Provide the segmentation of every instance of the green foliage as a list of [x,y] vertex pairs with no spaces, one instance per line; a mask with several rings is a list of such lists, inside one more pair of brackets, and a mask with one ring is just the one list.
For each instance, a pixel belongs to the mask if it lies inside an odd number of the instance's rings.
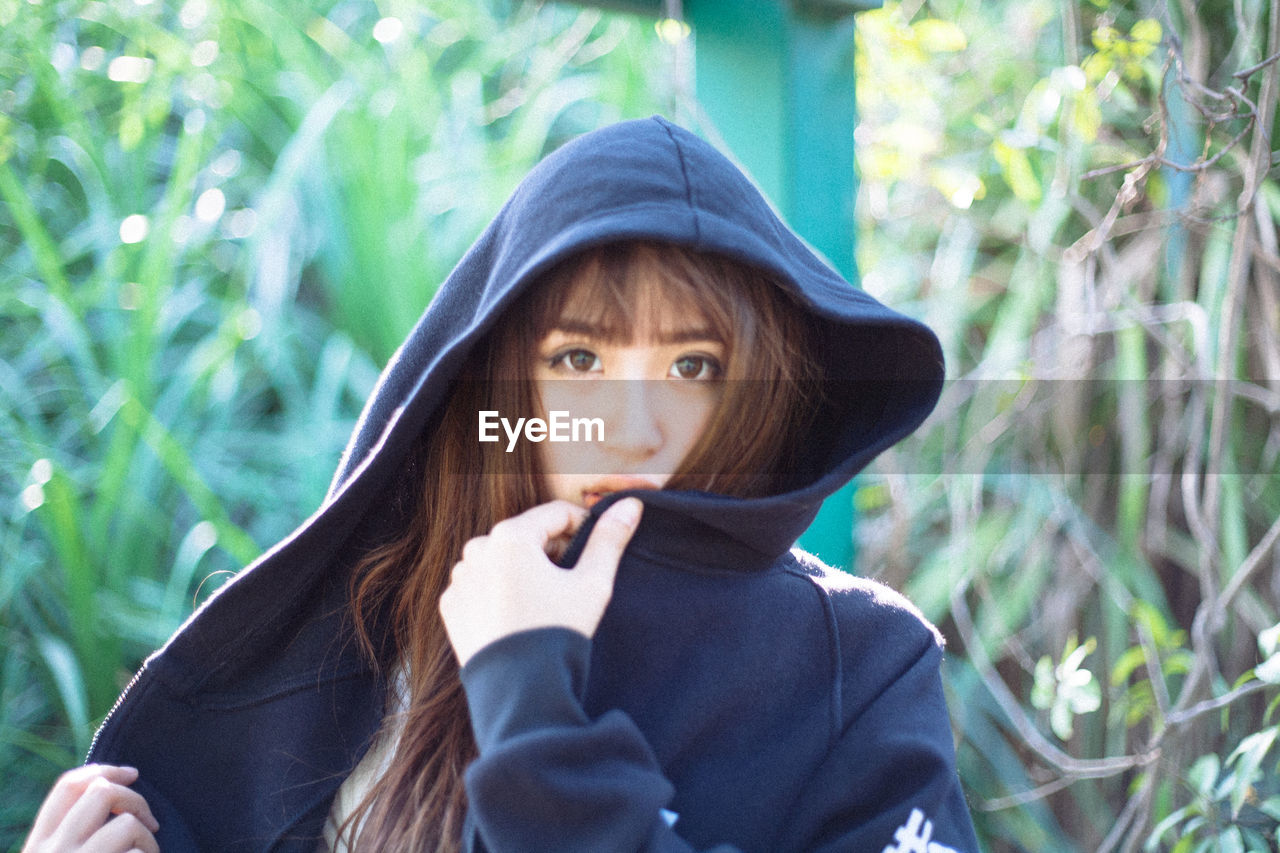
[[1262,662],[1255,667],[1253,673],[1255,677],[1264,682],[1271,684],[1280,684],[1280,623],[1261,632],[1258,637],[1258,644]]
[[1219,850],[1270,851],[1280,838],[1275,829],[1280,820],[1280,795],[1274,794],[1263,799],[1259,796],[1257,786],[1263,777],[1262,765],[1280,733],[1280,727],[1273,726],[1245,737],[1223,763],[1215,754],[1203,755],[1188,770],[1186,782],[1192,796],[1189,803],[1174,810],[1153,828],[1143,849],[1148,851],[1162,849],[1160,845],[1172,842],[1172,851],[1215,851]]
[[[1280,773],[1274,751],[1280,635],[1280,554],[1280,429],[1275,384],[1280,368],[1280,321],[1273,135],[1280,40],[1265,3],[1153,5],[1124,2],[981,4],[933,0],[860,15],[859,74],[863,225],[859,262],[867,290],[915,311],[941,333],[951,381],[936,415],[917,434],[883,457],[861,487],[872,491],[859,530],[865,570],[903,587],[949,635],[961,771],[988,849],[1271,850],[1280,842]],[[950,32],[945,49],[929,49],[927,33]]]
[[142,0],[0,0],[0,496],[0,639],[7,651],[0,672],[0,850],[17,846],[55,775],[81,760],[94,729],[134,670],[215,587],[315,509],[376,373],[454,263],[523,171],[562,140],[601,123],[662,109],[666,84],[652,76],[656,38],[651,26],[574,7],[439,1],[426,4],[193,0],[173,5]]
[[[869,291],[926,319],[941,335],[952,381],[927,426],[863,479],[858,501],[864,568],[905,589],[951,638],[948,678],[964,781],[988,850],[1265,850],[1280,844],[1276,706],[1280,702],[1279,493],[1279,187],[1270,174],[1276,67],[1265,2],[1155,5],[1108,1],[984,3],[934,0],[862,13],[858,51],[863,282]],[[171,5],[143,0],[0,0],[0,496],[0,635],[7,651],[0,669],[0,848],[18,844],[53,776],[80,759],[94,727],[132,671],[216,585],[314,509],[378,367],[502,198],[538,157],[582,129],[671,106],[677,84],[651,25],[569,6],[462,2],[190,0]]]

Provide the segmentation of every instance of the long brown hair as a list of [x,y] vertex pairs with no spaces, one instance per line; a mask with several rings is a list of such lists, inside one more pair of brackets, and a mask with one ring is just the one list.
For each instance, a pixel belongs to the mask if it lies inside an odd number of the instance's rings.
[[[818,382],[807,317],[775,281],[761,271],[724,257],[660,243],[629,241],[589,248],[554,267],[501,317],[495,329],[473,352],[439,417],[425,434],[417,461],[405,468],[422,479],[410,521],[399,536],[368,554],[353,571],[350,594],[357,640],[389,679],[399,666],[407,676],[404,709],[386,719],[383,733],[400,731],[390,765],[338,831],[362,850],[459,850],[466,803],[462,774],[476,752],[456,660],[438,612],[438,602],[465,543],[500,521],[546,500],[537,455],[522,441],[509,453],[477,442],[477,411],[534,412],[538,407],[530,377],[538,343],[558,321],[568,318],[624,338],[638,325],[637,306],[656,302],[638,299],[644,288],[660,285],[659,303],[703,319],[726,346],[724,392],[700,439],[665,486],[669,489],[697,489],[748,498],[778,489],[811,419]],[[389,624],[390,643],[372,635],[373,624]]]

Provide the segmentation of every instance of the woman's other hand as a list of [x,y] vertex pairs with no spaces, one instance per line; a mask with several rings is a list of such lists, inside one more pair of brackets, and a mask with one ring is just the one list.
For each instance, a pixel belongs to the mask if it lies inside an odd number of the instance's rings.
[[144,798],[129,787],[138,777],[138,771],[131,767],[104,765],[86,765],[60,775],[41,807],[21,853],[63,853],[67,851],[84,851],[88,853],[124,853],[133,850],[158,853],[159,848],[153,835],[160,827]]
[[570,571],[555,565],[547,555],[568,538],[587,518],[587,510],[563,500],[543,504],[495,525],[489,534],[471,539],[463,549],[463,559],[454,566],[450,585],[442,595],[439,606],[445,627],[460,664],[464,666],[476,652],[493,641],[526,630],[545,627],[566,627],[592,637],[610,600],[619,560],[639,522],[643,506],[637,498],[625,498],[612,506],[599,517],[576,565]]

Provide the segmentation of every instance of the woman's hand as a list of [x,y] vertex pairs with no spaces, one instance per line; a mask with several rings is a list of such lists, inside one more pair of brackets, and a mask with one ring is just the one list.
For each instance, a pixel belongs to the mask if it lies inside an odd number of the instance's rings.
[[459,663],[464,666],[476,652],[493,641],[526,630],[544,627],[566,627],[592,637],[610,599],[619,560],[639,522],[643,506],[636,498],[626,498],[611,506],[599,518],[574,569],[566,570],[554,564],[547,554],[580,526],[588,511],[564,500],[545,503],[495,525],[489,534],[472,539],[464,546],[462,560],[453,567],[451,583],[442,595],[438,606]]
[[133,850],[158,853],[159,849],[153,834],[160,828],[144,798],[128,787],[139,777],[135,768],[107,765],[86,765],[62,774],[43,803],[23,849],[23,853],[61,853],[65,851],[84,851],[88,853],[122,853]]

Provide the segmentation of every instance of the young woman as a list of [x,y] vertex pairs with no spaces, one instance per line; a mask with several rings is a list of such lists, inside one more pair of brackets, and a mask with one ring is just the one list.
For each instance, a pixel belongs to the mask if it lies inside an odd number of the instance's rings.
[[930,332],[852,288],[807,250],[728,161],[696,137],[657,118],[613,126],[566,145],[534,170],[448,280],[386,373],[366,408],[324,506],[301,528],[220,591],[144,666],[99,732],[88,758],[105,766],[75,770],[51,794],[30,842],[104,838],[119,822],[117,849],[302,850],[353,843],[358,850],[878,850],[936,852],[977,849],[958,784],[939,676],[939,636],[894,593],[827,568],[791,546],[826,496],[928,415],[941,385],[941,358]]

